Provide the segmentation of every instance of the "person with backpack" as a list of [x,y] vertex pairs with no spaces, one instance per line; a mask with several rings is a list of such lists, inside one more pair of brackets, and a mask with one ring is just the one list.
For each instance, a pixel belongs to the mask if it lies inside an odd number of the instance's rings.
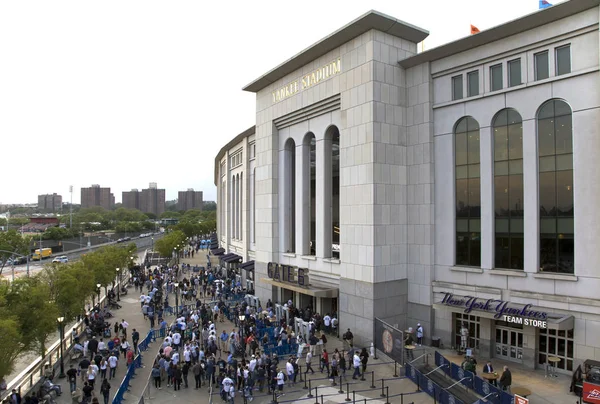
[[109,402],[109,398],[111,386],[106,378],[104,378],[100,388],[100,392],[102,393],[104,400],[104,404],[108,404]]

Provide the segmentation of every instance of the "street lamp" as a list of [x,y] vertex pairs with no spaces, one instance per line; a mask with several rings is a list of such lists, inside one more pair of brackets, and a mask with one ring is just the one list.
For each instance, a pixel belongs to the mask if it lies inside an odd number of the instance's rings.
[[99,282],[96,286],[97,288],[98,304],[99,307],[100,305],[100,297],[101,285]]
[[60,347],[60,371],[59,378],[65,378],[66,376],[64,372],[63,348],[64,338],[64,327],[63,323],[65,318],[61,316],[57,318],[58,325],[59,325]]
[[152,242],[151,246],[151,250],[153,253],[154,245],[154,237],[151,237],[151,244]]
[[117,280],[117,301],[120,301],[120,290],[121,284],[120,286],[121,281],[120,272],[120,268],[116,268],[118,282]]
[[238,318],[240,321],[240,333],[243,351],[243,357],[245,357],[246,349],[244,335],[244,330],[243,323],[245,319],[245,315],[244,314],[240,314],[238,317]]
[[175,311],[176,317],[178,314],[178,307],[179,309],[178,300],[178,288],[179,284],[178,282],[174,282],[175,292],[176,306]]

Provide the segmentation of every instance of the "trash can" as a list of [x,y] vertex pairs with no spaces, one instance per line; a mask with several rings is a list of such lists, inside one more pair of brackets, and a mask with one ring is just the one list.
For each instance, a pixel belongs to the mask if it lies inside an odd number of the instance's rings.
[[440,346],[440,338],[438,337],[432,337],[432,341],[431,346],[435,348],[439,348]]

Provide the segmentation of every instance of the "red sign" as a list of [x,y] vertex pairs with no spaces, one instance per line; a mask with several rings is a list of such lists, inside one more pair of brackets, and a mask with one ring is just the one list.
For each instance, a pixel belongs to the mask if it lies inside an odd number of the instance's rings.
[[525,398],[515,394],[514,397],[514,404],[529,404],[529,402],[528,398]]
[[594,404],[600,403],[600,385],[595,384],[587,382],[583,382],[583,395],[582,397],[584,402]]

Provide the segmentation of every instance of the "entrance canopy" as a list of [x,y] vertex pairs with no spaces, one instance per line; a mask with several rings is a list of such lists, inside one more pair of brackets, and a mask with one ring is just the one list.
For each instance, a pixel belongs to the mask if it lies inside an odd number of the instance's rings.
[[281,288],[293,291],[299,293],[315,297],[330,298],[337,298],[339,294],[339,289],[335,288],[320,287],[315,285],[310,285],[308,288],[299,286],[291,283],[282,282],[274,280],[270,278],[261,278],[261,281]]

